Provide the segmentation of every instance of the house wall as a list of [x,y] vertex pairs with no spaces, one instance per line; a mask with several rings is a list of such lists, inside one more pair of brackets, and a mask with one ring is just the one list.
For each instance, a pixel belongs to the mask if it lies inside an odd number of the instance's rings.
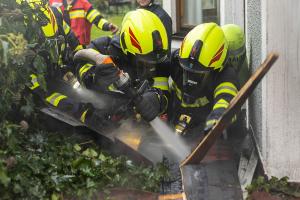
[[274,51],[278,52],[280,57],[267,76],[263,85],[262,94],[263,113],[262,152],[265,159],[265,168],[268,175],[277,176],[277,177],[288,176],[291,181],[300,181],[300,89],[300,21],[300,1],[296,0],[265,0],[262,6],[262,20],[264,36],[263,35],[262,54],[263,58],[269,52]]
[[[245,8],[245,31],[248,57],[250,69],[253,73],[269,52],[274,51],[278,52],[280,56],[279,59],[259,85],[249,99],[249,128],[255,134],[264,168],[268,176],[274,176],[279,177],[288,176],[291,181],[300,181],[300,101],[300,27],[299,19],[300,1],[294,0],[288,0],[284,1],[280,0],[245,0],[244,4]],[[234,2],[234,0],[226,1],[221,10],[221,22],[226,22],[235,21],[239,24],[240,16],[236,14],[236,10],[240,8],[243,3]]]
[[[299,21],[300,17],[300,0],[292,0],[220,0],[220,8],[221,24],[230,23],[235,23],[245,28],[248,61],[250,69],[253,73],[270,51],[275,51],[279,53],[279,59],[259,85],[249,99],[248,117],[249,121],[249,128],[255,135],[264,167],[268,176],[274,176],[279,177],[288,176],[291,181],[300,182],[300,25]],[[169,0],[163,0],[170,3],[170,10],[172,17],[176,16],[176,9],[172,9],[175,5],[175,1]],[[176,17],[173,22],[175,23]]]

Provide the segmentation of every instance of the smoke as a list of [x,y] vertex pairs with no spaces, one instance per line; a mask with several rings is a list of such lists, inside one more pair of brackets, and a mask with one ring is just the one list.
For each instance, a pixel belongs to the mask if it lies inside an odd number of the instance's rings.
[[176,134],[170,127],[158,118],[149,123],[141,122],[135,121],[137,120],[130,119],[123,121],[119,128],[115,130],[112,134],[112,136],[117,138],[121,141],[129,146],[138,152],[146,158],[154,163],[161,162],[165,156],[169,161],[178,162],[182,161],[190,152],[190,148],[183,142],[181,137]]
[[78,96],[80,96],[80,100],[83,102],[87,102],[92,103],[95,107],[99,108],[103,108],[108,105],[108,96],[103,94],[97,94],[95,91],[87,89],[83,87],[79,87],[75,89]]
[[175,133],[168,125],[157,117],[155,119],[150,122],[150,123],[153,128],[165,145],[169,147],[172,153],[174,153],[178,160],[179,161],[183,160],[190,152],[190,148],[189,147],[182,139],[182,137],[176,134]]

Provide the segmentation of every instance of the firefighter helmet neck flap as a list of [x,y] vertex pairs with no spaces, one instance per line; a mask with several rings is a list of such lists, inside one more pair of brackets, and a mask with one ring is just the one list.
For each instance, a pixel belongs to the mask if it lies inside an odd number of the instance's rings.
[[223,68],[225,64],[227,59],[227,55],[228,45],[223,32],[221,28],[217,24],[213,23],[203,23],[205,24],[198,25],[187,34],[182,43],[179,52],[179,62],[183,70],[183,100],[187,103],[192,103],[196,96],[195,92],[201,90],[207,85],[211,72],[215,71],[220,72]]
[[151,64],[159,63],[165,60],[167,56],[168,48],[168,39],[165,27],[157,15],[147,10],[143,9],[139,9],[129,12],[124,18],[122,24],[122,28],[120,34],[120,42],[122,50],[126,55],[131,54],[138,60],[147,63],[153,63]]
[[232,24],[229,24],[222,26],[222,29],[228,42],[228,52],[229,50],[228,57],[228,61],[235,69],[238,72],[242,65],[246,57],[245,37],[243,30],[238,25]]

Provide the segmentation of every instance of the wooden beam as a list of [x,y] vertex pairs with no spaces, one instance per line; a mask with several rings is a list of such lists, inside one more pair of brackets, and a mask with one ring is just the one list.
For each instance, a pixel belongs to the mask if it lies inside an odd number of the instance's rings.
[[215,143],[216,139],[220,137],[224,129],[230,124],[231,120],[235,114],[239,111],[246,100],[252,93],[256,87],[278,58],[278,53],[270,53],[266,59],[249,79],[241,89],[238,93],[236,97],[232,99],[229,106],[220,119],[217,123],[203,139],[188,157],[181,163],[181,167],[185,165],[192,164],[199,164],[213,144]]

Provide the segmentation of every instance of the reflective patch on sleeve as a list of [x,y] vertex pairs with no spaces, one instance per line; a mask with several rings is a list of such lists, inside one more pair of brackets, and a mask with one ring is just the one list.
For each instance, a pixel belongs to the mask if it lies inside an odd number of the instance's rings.
[[68,97],[59,93],[53,93],[52,95],[46,98],[46,101],[52,105],[56,107],[57,107],[60,101],[67,98]]
[[88,12],[86,17],[89,22],[92,23],[95,19],[96,17],[100,15],[100,12],[95,9],[93,9],[89,12]]
[[153,78],[154,80],[153,87],[156,88],[160,89],[164,91],[168,91],[169,90],[169,86],[168,79],[167,77],[155,77]]
[[82,79],[82,77],[84,74],[85,73],[89,70],[90,70],[93,65],[88,63],[84,65],[80,68],[79,73],[80,79]]
[[38,79],[36,75],[35,74],[31,74],[30,77],[31,77],[31,81],[32,87],[31,85],[30,89],[33,90],[40,86],[39,82],[38,84]]
[[70,18],[71,19],[81,18],[85,18],[85,16],[86,12],[83,10],[73,10],[75,11],[71,11],[69,12]]
[[229,101],[228,103],[225,99],[221,99],[216,103],[215,104],[213,107],[213,111],[214,110],[221,108],[225,108],[226,109],[229,105]]
[[88,110],[87,110],[83,112],[80,118],[80,121],[83,123],[85,123],[86,117],[86,113],[87,115]]
[[103,29],[103,25],[106,23],[108,23],[108,21],[106,19],[102,18],[101,18],[97,26],[99,27],[97,28]]
[[234,84],[230,82],[222,82],[224,83],[219,84],[214,91],[214,97],[215,99],[218,95],[226,93],[227,94],[231,94],[232,96],[236,96],[238,91],[238,90]]

